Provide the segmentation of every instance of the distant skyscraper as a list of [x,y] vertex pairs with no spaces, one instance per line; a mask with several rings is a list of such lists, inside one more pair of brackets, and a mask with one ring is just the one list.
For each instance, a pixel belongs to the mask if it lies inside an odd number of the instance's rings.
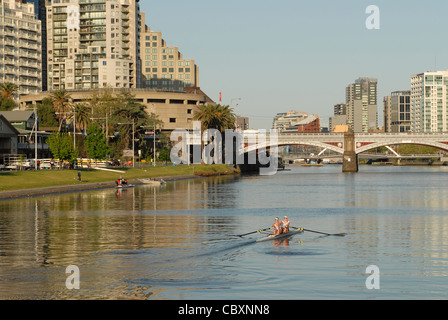
[[145,13],[140,13],[142,26],[141,39],[141,54],[143,79],[144,83],[143,86],[147,88],[175,90],[182,90],[186,87],[199,87],[199,72],[198,67],[193,59],[184,59],[178,48],[179,47],[169,47],[162,37],[162,33],[151,30],[145,23]]
[[35,93],[39,92],[42,86],[41,61],[41,22],[36,19],[33,4],[23,2],[20,0],[2,0],[0,3],[0,82],[11,82],[18,86],[19,95]]
[[367,132],[373,129],[377,129],[377,79],[368,77],[361,77],[356,80],[355,83],[351,84],[346,87],[346,100],[347,120],[347,124],[353,132]]
[[60,89],[75,90],[109,87],[118,88],[141,88],[140,31],[139,8],[138,0],[98,0],[92,1],[78,0],[58,1],[47,2],[48,90],[56,90]]
[[448,132],[448,71],[443,71],[425,72],[411,76],[411,89],[410,108],[411,132]]
[[47,86],[47,24],[46,13],[45,0],[27,0],[23,2],[25,2],[34,4],[34,10],[36,18],[41,21],[41,47],[42,65],[42,91],[47,91],[48,87]]
[[389,95],[390,96],[385,96],[383,99],[383,113],[384,131],[387,132],[392,132],[391,125],[391,96]]

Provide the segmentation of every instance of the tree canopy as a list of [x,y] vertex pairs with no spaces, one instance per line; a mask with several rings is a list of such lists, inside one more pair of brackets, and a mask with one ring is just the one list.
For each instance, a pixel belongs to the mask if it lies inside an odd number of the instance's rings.
[[231,106],[216,104],[217,105],[209,104],[199,106],[197,111],[194,114],[193,120],[201,121],[202,130],[209,129],[216,129],[223,133],[227,129],[235,129],[235,123],[236,117]]
[[94,123],[90,125],[87,131],[87,135],[85,139],[85,144],[88,155],[90,158],[95,159],[102,160],[106,158],[110,151],[107,145],[106,141],[106,137],[104,133],[98,125]]

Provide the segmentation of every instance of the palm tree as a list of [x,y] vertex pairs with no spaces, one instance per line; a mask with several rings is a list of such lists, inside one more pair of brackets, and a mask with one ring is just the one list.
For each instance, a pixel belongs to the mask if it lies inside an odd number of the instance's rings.
[[86,104],[78,103],[74,105],[73,112],[70,117],[70,121],[74,121],[76,126],[77,131],[83,131],[81,130],[87,131],[87,129],[91,121],[90,119],[91,117],[91,110]]
[[1,96],[3,98],[13,100],[18,91],[18,87],[16,84],[8,82],[5,82],[0,84]]
[[[208,129],[216,129],[220,131],[223,137],[222,142],[223,149],[225,147],[225,129],[235,129],[235,123],[236,117],[233,110],[230,106],[217,104],[218,105],[207,105],[209,104],[199,106],[193,117],[193,120],[201,121],[201,136],[204,131]],[[204,147],[204,143],[201,138],[201,153]]]
[[197,111],[194,112],[193,120],[201,121],[201,130],[212,129],[216,129],[223,133],[224,133],[226,129],[235,129],[235,120],[236,116],[233,112],[233,109],[228,106],[224,106],[219,104],[213,105],[208,104],[199,106]]
[[[146,124],[148,124],[149,116],[145,110],[145,106],[135,100],[135,96],[128,91],[124,90],[118,94],[116,98],[116,104],[111,106],[113,110],[111,120],[111,124],[116,126],[117,130],[123,138],[125,147],[130,145],[132,134],[132,126],[128,124],[134,123],[135,135],[138,135],[144,132]],[[129,125],[122,125],[127,124]]]
[[70,106],[72,97],[70,95],[65,89],[60,89],[62,90],[58,90],[51,93],[50,98],[53,104],[55,111],[56,117],[58,118],[59,124],[59,131],[61,130],[62,122],[65,119]]

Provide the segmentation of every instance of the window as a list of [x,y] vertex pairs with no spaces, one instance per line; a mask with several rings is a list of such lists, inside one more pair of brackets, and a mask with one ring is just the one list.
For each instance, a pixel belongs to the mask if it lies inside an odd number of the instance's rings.
[[176,118],[170,118],[169,121],[171,123],[176,123]]

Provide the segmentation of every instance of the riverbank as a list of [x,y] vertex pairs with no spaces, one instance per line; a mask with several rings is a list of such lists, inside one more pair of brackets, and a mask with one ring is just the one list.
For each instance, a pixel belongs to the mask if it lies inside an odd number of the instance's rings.
[[[204,176],[232,175],[239,173],[223,165],[192,165],[188,166],[174,166],[152,167],[124,168],[104,170],[96,169],[66,170],[48,170],[17,172],[1,172],[0,177],[2,182],[0,186],[0,200],[59,193],[70,192],[76,192],[115,187],[115,180],[122,177],[128,180],[129,184],[138,184],[142,183],[137,179],[146,178],[150,178],[163,179],[167,181],[198,178]],[[78,171],[81,175],[81,181],[78,180]]]

